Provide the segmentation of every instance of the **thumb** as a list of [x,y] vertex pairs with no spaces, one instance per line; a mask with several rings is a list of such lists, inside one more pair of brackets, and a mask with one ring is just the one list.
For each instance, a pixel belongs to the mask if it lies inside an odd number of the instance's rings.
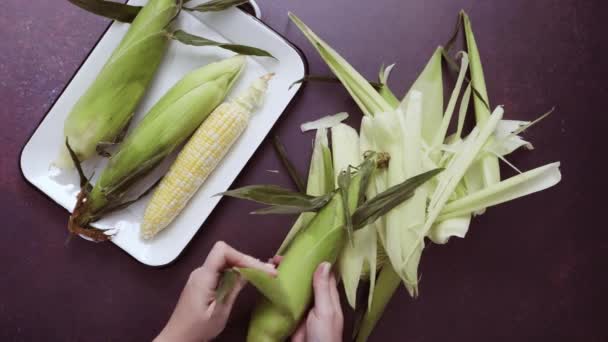
[[320,264],[315,272],[313,279],[314,299],[314,312],[319,317],[324,317],[332,314],[332,300],[330,290],[330,272],[331,264],[327,262],[324,262]]

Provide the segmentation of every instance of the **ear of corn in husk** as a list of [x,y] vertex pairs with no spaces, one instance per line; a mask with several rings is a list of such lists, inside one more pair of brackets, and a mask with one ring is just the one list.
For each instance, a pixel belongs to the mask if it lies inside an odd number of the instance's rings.
[[[317,213],[313,213],[310,222],[293,237],[288,246],[283,252],[283,258],[278,268],[278,276],[274,278],[268,278],[257,281],[254,270],[245,270],[241,274],[262,292],[264,297],[254,310],[248,332],[247,341],[282,341],[292,334],[309,304],[312,294],[311,282],[315,270],[318,264],[325,261],[334,263],[346,238],[346,231],[344,227],[344,209],[341,194],[337,191],[330,201]],[[360,177],[354,177],[349,190],[351,203],[354,211],[357,198]],[[282,288],[285,295],[277,299],[277,291],[268,291],[274,288]],[[277,284],[273,286],[266,285],[267,282]],[[296,276],[291,272],[298,272]]]
[[[177,40],[184,44],[199,46],[214,46],[244,55],[274,57],[267,51],[250,46],[219,42],[187,33],[181,30],[172,30],[171,23],[179,13],[183,4],[182,0],[149,0],[143,8],[105,1],[101,3],[90,1],[72,1],[73,3],[94,13],[117,19],[127,19],[136,15],[126,34],[93,82],[73,107],[64,124],[64,135],[70,143],[71,148],[81,162],[93,157],[96,153],[103,154],[99,148],[103,144],[112,144],[120,142],[125,132],[137,106],[148,88],[153,77],[160,64],[170,40]],[[220,0],[196,9],[196,11],[217,11],[239,4],[239,2]],[[61,168],[70,168],[73,164],[66,148],[62,147],[58,157],[53,164]]]
[[187,139],[222,101],[238,77],[245,65],[245,56],[236,56],[219,62],[212,63],[188,74],[168,91],[154,106],[133,131],[127,137],[116,153],[112,157],[93,188],[89,192],[84,186],[69,222],[69,230],[75,233],[87,235],[95,239],[107,239],[104,234],[91,227],[90,223],[98,219],[104,214],[125,204],[128,191],[135,182],[154,168],[170,153]]
[[150,239],[171,223],[184,208],[188,202],[219,163],[247,126],[252,112],[262,101],[272,74],[269,74],[257,80],[245,91],[233,100],[225,102],[216,108],[196,131],[178,155],[175,161],[154,192],[146,207],[141,228],[141,236],[145,239]]
[[[336,191],[329,202],[316,213],[308,225],[298,232],[286,249],[276,278],[264,277],[255,270],[241,270],[241,274],[255,286],[265,297],[254,311],[248,334],[248,341],[281,341],[290,336],[307,309],[312,298],[312,278],[317,265],[325,261],[334,263],[339,255],[343,245],[348,242],[347,219],[346,215],[352,215],[354,229],[361,229],[366,217],[371,217],[378,212],[394,206],[410,197],[414,189],[435,175],[437,171],[425,175],[412,182],[406,183],[391,195],[391,201],[372,204],[365,203],[360,205],[361,187],[365,187],[370,175],[376,170],[376,164],[383,164],[376,154],[370,154],[363,163],[356,168],[347,167],[347,172],[355,170],[352,174],[341,173],[340,178],[350,176],[347,191]],[[359,214],[364,206],[366,214]]]
[[[121,42],[104,66],[93,82],[73,107],[64,124],[64,134],[80,161],[87,160],[96,154],[97,145],[101,142],[115,142],[126,128],[137,106],[149,85],[164,55],[168,41],[165,30],[179,10],[175,0],[150,0],[138,14]],[[60,154],[54,165],[64,168],[72,167],[72,161],[66,148],[62,147]]]

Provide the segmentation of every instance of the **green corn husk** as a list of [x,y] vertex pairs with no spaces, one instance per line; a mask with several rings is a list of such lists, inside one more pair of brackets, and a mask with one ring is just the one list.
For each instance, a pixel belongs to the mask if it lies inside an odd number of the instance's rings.
[[189,137],[205,119],[223,100],[245,66],[245,56],[236,56],[219,62],[213,63],[194,71],[187,75],[168,91],[154,106],[134,130],[129,134],[120,148],[110,159],[108,164],[93,188],[83,187],[73,214],[70,218],[69,229],[75,233],[84,234],[97,240],[108,239],[103,233],[90,227],[89,224],[113,209],[124,206],[127,192],[135,182],[154,168],[169,154]]
[[[332,192],[335,188],[333,177],[333,169],[331,161],[332,155],[328,141],[326,128],[322,128],[317,130],[314,143],[307,183],[306,191],[308,195],[321,196]],[[282,255],[298,232],[307,226],[316,214],[309,212],[305,212],[300,215],[284,239],[276,254]]]
[[[93,82],[73,107],[64,124],[64,135],[70,143],[71,148],[81,162],[91,158],[97,153],[101,154],[100,145],[114,144],[120,142],[125,132],[137,106],[148,88],[162,60],[170,40],[176,40],[183,44],[195,46],[214,46],[243,55],[274,57],[267,51],[250,46],[215,41],[179,30],[174,30],[170,27],[185,2],[180,0],[149,0],[144,7],[132,6],[111,2],[95,0],[73,0],[74,4],[96,14],[125,21],[136,15],[126,34]],[[199,11],[218,11],[241,3],[229,0],[217,0],[190,10]],[[54,165],[61,168],[68,168],[72,166],[71,157],[66,148],[62,148]]]
[[[290,243],[278,268],[278,275],[275,279],[266,278],[257,282],[247,270],[241,270],[242,275],[246,278],[266,296],[257,306],[253,313],[248,332],[247,341],[253,342],[270,341],[283,341],[291,335],[305,312],[312,298],[312,279],[317,266],[322,262],[335,263],[343,245],[346,241],[347,233],[344,227],[344,210],[342,196],[338,191],[329,203],[315,215],[306,228],[300,231]],[[360,177],[356,176],[352,180],[348,190],[351,213],[355,208],[358,200]],[[278,287],[286,294],[281,298],[272,298],[281,291],[269,291]],[[264,283],[275,283],[280,285],[272,287]],[[298,272],[296,276],[291,272]]]
[[[79,160],[84,161],[96,154],[97,145],[101,142],[115,142],[126,128],[137,106],[149,85],[164,55],[168,42],[165,29],[179,11],[176,0],[150,0],[141,10],[131,25],[127,33],[93,82],[75,105],[66,119],[64,126],[64,134]],[[63,148],[55,165],[64,168],[73,166],[67,149]]]

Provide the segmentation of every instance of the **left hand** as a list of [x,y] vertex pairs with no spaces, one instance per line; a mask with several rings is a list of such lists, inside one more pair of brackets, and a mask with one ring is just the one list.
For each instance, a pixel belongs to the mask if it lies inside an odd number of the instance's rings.
[[236,285],[223,301],[216,301],[216,292],[222,272],[233,267],[252,268],[265,272],[272,276],[277,276],[277,270],[273,264],[263,262],[236,250],[225,243],[220,241],[215,244],[202,266],[192,272],[181,294],[176,307],[169,321],[155,341],[208,341],[216,337],[223,331],[235,300],[246,283],[239,275]]

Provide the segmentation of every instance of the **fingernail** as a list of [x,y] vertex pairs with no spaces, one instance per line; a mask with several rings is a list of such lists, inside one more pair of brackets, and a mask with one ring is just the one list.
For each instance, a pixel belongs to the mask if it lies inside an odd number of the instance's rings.
[[275,265],[270,263],[266,263],[266,265],[268,268],[269,273],[273,276],[276,276],[278,273],[277,269]]
[[322,266],[322,273],[323,277],[328,278],[330,273],[331,265],[329,262],[324,262]]

